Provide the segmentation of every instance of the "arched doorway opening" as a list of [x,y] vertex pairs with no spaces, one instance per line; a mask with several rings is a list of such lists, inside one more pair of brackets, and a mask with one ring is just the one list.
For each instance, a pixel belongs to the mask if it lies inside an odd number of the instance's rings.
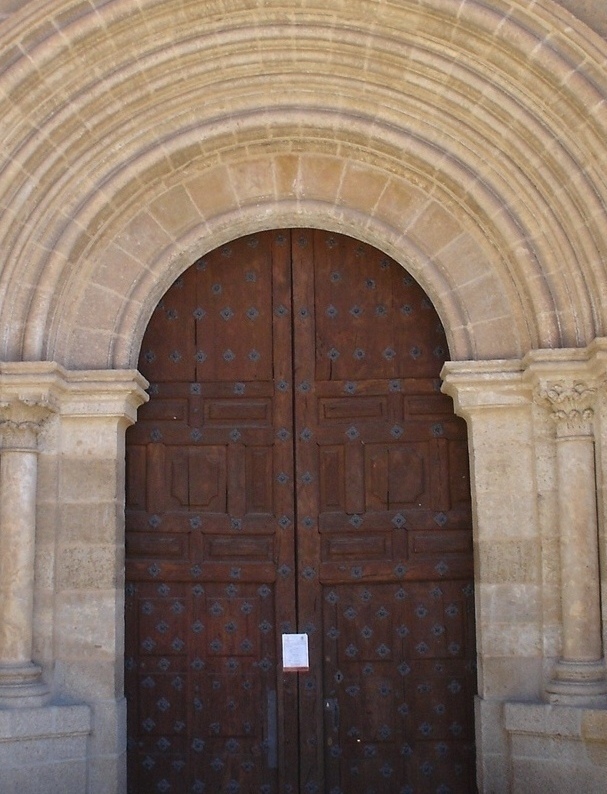
[[[439,372],[448,354],[442,325],[426,294],[401,267],[376,249],[344,236],[320,230],[269,231],[244,237],[200,259],[173,284],[152,317],[141,348],[140,369],[150,381],[150,400],[127,435],[127,579],[126,688],[129,705],[129,792],[320,792],[368,794],[383,792],[470,792],[474,787],[472,699],[475,691],[472,538],[465,424],[454,415],[450,399],[440,393]],[[309,637],[309,670],[289,673],[283,669],[282,636],[297,633]]]

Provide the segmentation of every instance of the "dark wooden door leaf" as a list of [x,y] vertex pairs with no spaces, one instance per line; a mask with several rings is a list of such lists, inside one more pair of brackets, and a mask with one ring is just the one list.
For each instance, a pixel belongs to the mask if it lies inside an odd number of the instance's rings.
[[[399,265],[374,248],[344,236],[316,230],[268,231],[238,240],[200,259],[175,282],[154,312],[141,346],[140,369],[150,381],[150,400],[127,435],[126,689],[128,704],[128,792],[380,794],[468,793],[474,789],[473,703],[475,670],[471,513],[465,426],[439,388],[439,372],[448,353],[442,324],[423,290]],[[295,632],[309,635],[310,671],[282,672],[281,634]]]

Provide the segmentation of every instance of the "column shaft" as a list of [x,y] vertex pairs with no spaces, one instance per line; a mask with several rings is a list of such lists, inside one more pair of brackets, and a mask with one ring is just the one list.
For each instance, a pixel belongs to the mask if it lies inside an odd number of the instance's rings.
[[594,439],[594,423],[597,388],[593,381],[577,380],[546,382],[540,390],[539,397],[550,410],[556,429],[556,451],[561,578],[562,654],[554,669],[552,679],[546,687],[552,702],[582,705],[603,705],[607,703],[607,684],[602,646],[597,503],[596,498],[596,469]]
[[22,450],[4,450],[0,457],[0,666],[25,665],[31,663],[34,578],[35,525],[37,468],[37,452]]
[[36,529],[38,434],[50,411],[45,402],[19,398],[0,405],[0,435],[2,442],[0,453],[0,706],[26,707],[40,705],[44,702],[48,689],[42,680],[42,669],[32,661],[33,636],[34,572]]
[[566,661],[598,662],[602,655],[599,580],[597,514],[596,508],[594,446],[590,436],[558,438],[557,447],[561,555],[563,640],[562,657]]

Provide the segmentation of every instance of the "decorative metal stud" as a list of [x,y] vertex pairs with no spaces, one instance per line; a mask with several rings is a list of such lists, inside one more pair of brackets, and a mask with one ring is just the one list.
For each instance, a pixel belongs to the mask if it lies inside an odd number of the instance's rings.
[[449,571],[449,567],[445,561],[440,561],[435,567],[435,569],[440,576],[445,576],[448,572]]

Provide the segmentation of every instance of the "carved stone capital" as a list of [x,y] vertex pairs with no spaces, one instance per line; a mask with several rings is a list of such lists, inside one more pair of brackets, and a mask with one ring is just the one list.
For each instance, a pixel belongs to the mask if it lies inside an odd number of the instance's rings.
[[550,410],[552,418],[556,424],[557,435],[590,435],[592,431],[592,424],[594,416],[594,406],[598,390],[596,386],[580,381],[557,381],[539,385],[534,396],[537,402]]
[[3,449],[13,449],[36,450],[38,434],[49,416],[56,410],[56,406],[45,396],[34,397],[24,396],[18,396],[0,402],[0,441]]

